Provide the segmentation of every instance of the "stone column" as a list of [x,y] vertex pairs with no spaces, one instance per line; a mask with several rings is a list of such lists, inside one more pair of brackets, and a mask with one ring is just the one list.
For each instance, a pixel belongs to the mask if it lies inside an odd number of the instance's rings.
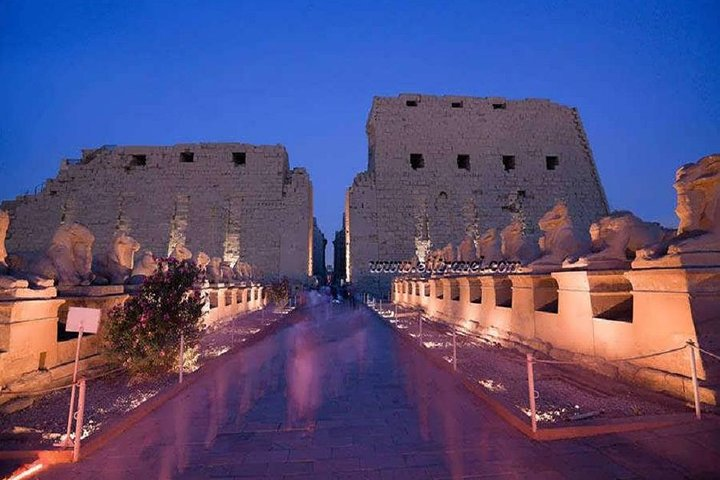
[[440,289],[441,287],[443,294],[443,299],[438,299],[438,310],[437,315],[443,320],[450,322],[453,320],[451,310],[452,312],[451,287],[451,279],[447,277],[443,277],[439,279]]
[[[634,300],[633,309],[633,323],[637,345],[635,350],[641,353],[669,349],[683,345],[689,339],[718,353],[720,333],[720,266],[692,268],[664,268],[633,270],[625,273],[625,277],[632,283]],[[636,362],[689,377],[690,371],[687,351],[681,351],[676,353]],[[709,368],[716,372],[713,361],[700,356],[698,367],[701,378],[710,376],[706,372]]]
[[441,309],[443,299],[437,298],[443,291],[443,286],[441,283],[440,278],[431,278],[428,280],[430,287],[430,295],[426,312],[430,316],[436,316]]
[[238,291],[237,297],[238,305],[238,309],[239,313],[242,313],[248,311],[248,291],[249,291],[247,287],[243,286]]
[[228,314],[233,316],[239,313],[239,306],[237,300],[238,288],[234,286],[227,289],[226,295],[228,307]]
[[539,327],[540,331],[544,325],[552,325],[557,319],[557,313],[542,311],[543,308],[550,310],[557,295],[556,281],[548,273],[529,273],[525,274],[514,274],[508,276],[512,284],[512,314],[509,327],[512,332],[522,338],[527,340],[530,345],[540,350],[547,350],[547,345],[543,345],[537,333]]
[[429,286],[428,279],[422,279],[418,281],[419,294],[418,297],[418,305],[422,307],[422,308],[426,310],[430,302],[430,297],[425,295],[426,289],[429,293]]
[[450,315],[452,315],[452,321],[463,328],[469,330],[474,330],[478,324],[478,320],[481,315],[481,304],[475,303],[471,303],[471,285],[475,285],[479,286],[479,279],[475,276],[464,276],[451,279],[453,282],[457,282],[459,291],[459,301],[450,301]]
[[[623,281],[622,272],[614,272],[563,271],[552,273],[552,277],[558,282],[558,313],[551,318],[546,317],[541,320],[536,321],[536,335],[538,339],[550,344],[554,348],[589,356],[595,356],[593,320],[593,305],[591,299],[591,290],[599,291],[606,289],[611,290],[613,284],[612,278]],[[537,312],[540,317],[543,312]]]
[[513,328],[511,324],[512,314],[510,307],[512,295],[512,283],[506,275],[482,275],[475,278],[475,281],[480,283],[481,293],[481,303],[474,307],[478,313],[474,318],[480,328],[490,328],[505,331],[509,331]]

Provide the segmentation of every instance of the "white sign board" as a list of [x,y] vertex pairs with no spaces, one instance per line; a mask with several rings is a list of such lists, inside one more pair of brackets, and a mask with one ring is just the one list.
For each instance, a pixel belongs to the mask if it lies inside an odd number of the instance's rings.
[[78,332],[82,329],[83,333],[97,333],[99,325],[101,313],[101,309],[74,307],[70,307],[65,328],[66,332]]

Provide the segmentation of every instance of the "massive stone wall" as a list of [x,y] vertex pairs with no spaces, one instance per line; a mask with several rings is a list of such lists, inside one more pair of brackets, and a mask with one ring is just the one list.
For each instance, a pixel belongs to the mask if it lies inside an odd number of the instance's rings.
[[312,260],[313,264],[312,269],[312,274],[321,286],[327,283],[326,249],[327,244],[327,240],[317,223],[317,219],[314,219],[313,234],[313,256]]
[[485,229],[503,227],[517,217],[524,223],[527,235],[538,237],[537,220],[559,200],[565,200],[574,224],[582,230],[608,211],[607,202],[577,110],[542,99],[510,100],[502,98],[480,98],[415,95],[401,95],[397,97],[375,97],[367,123],[369,151],[368,170],[357,175],[347,193],[345,212],[347,257],[347,275],[358,289],[384,295],[388,293],[390,279],[368,274],[368,262],[372,260],[401,260],[415,257],[417,240],[429,240],[436,249],[451,243],[456,246],[467,236],[475,237]]
[[63,160],[58,177],[47,181],[40,193],[1,203],[0,208],[9,211],[12,219],[7,245],[10,252],[28,252],[45,250],[58,224],[76,221],[85,224],[96,236],[96,251],[104,251],[117,231],[127,232],[140,242],[143,250],[151,250],[157,255],[167,255],[177,243],[184,243],[194,252],[200,250],[231,262],[240,259],[256,266],[266,276],[284,275],[305,282],[312,266],[312,186],[308,175],[303,168],[289,169],[287,151],[281,146],[257,146],[237,143],[209,144],[180,144],[172,146],[115,146],[83,151],[82,160]]
[[345,249],[346,245],[344,224],[345,226],[345,220],[343,217],[343,229],[336,231],[333,240],[333,284],[338,285],[346,281],[346,253]]

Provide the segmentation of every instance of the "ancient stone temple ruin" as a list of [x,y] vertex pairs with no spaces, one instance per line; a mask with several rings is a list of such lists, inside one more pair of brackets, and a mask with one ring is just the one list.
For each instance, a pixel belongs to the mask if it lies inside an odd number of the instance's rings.
[[368,261],[408,260],[448,246],[454,253],[463,242],[474,250],[479,249],[480,238],[499,238],[500,229],[515,221],[526,236],[536,239],[540,236],[537,221],[561,199],[575,226],[585,233],[592,222],[608,213],[607,202],[577,110],[542,99],[510,100],[502,98],[481,98],[403,94],[397,97],[375,97],[367,123],[369,151],[367,171],[357,175],[347,193],[345,206],[347,259],[347,277],[359,290],[387,296],[390,278],[368,273]]
[[[565,206],[560,202],[539,220],[541,249],[521,271],[505,274],[499,273],[435,276],[411,274],[396,277],[393,287],[393,300],[400,305],[423,309],[428,316],[455,325],[512,347],[523,345],[558,360],[575,362],[600,373],[690,400],[694,398],[693,372],[695,363],[688,362],[690,349],[705,349],[697,364],[698,398],[704,403],[717,405],[720,397],[720,367],[710,356],[720,347],[720,154],[706,156],[677,170],[674,186],[677,194],[676,212],[679,222],[677,230],[669,230],[641,220],[630,212],[614,212],[595,221],[587,232],[593,241],[589,244],[579,241],[582,232],[573,224]],[[508,257],[514,257],[526,240],[512,224],[503,231],[501,248]]]
[[58,177],[47,181],[40,192],[1,203],[0,209],[8,211],[13,220],[6,241],[10,252],[43,251],[58,225],[78,222],[88,227],[95,236],[96,244],[104,247],[111,244],[117,233],[129,233],[146,250],[160,256],[168,255],[179,243],[194,251],[200,250],[231,265],[239,260],[253,265],[256,274],[267,277],[284,276],[304,282],[311,273],[313,220],[312,209],[312,186],[307,172],[301,168],[290,169],[286,149],[281,146],[256,146],[238,143],[204,143],[167,146],[109,146],[84,151],[81,160],[63,160]]

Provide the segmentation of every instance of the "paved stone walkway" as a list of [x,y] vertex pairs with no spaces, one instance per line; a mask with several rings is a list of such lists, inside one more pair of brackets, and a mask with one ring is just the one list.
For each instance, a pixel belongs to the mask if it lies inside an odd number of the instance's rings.
[[393,332],[367,310],[324,302],[294,312],[298,322],[261,342],[227,358],[224,367],[202,379],[95,454],[76,464],[55,467],[39,476],[48,479],[198,479],[202,478],[377,479],[474,478],[510,479],[611,478],[713,478],[712,472],[720,472],[720,427],[715,419],[659,432],[640,432],[572,441],[532,442],[497,418],[446,373],[436,368],[420,353],[403,344]]

